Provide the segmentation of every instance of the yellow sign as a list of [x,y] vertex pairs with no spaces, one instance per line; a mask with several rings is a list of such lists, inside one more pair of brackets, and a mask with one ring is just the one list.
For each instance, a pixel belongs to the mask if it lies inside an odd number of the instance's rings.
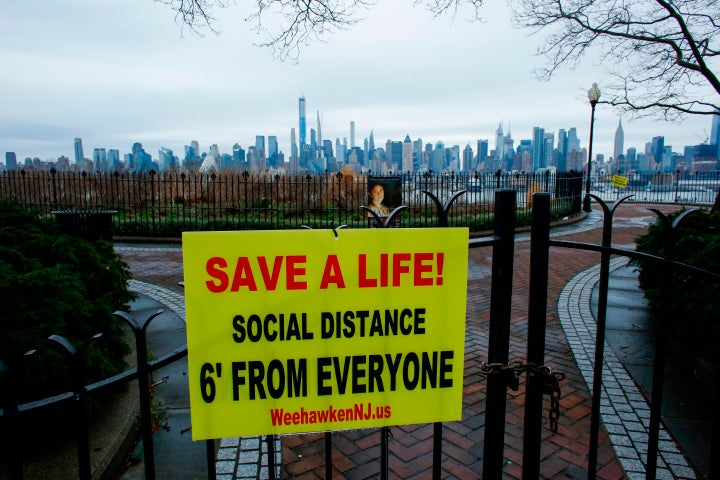
[[616,187],[622,188],[626,188],[627,185],[629,180],[628,177],[626,177],[618,175],[614,175],[612,178],[611,182],[611,186]]
[[437,229],[385,229],[201,232],[183,232],[184,277],[188,344],[188,369],[193,439],[307,432],[461,420],[462,402],[468,246],[468,230],[462,227]]

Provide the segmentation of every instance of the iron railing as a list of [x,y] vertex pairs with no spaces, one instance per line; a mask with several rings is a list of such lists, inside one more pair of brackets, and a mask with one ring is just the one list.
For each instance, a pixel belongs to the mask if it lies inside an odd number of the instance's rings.
[[[549,229],[551,194],[534,195],[532,209],[533,227],[531,243],[530,295],[528,337],[528,364],[540,364],[543,360],[547,297],[548,256],[550,247],[580,249],[598,252],[601,256],[600,295],[607,297],[608,265],[611,255],[662,262],[672,268],[690,269],[696,273],[708,276],[709,281],[720,281],[720,275],[684,265],[667,259],[611,247],[612,210],[596,197],[603,206],[605,217],[602,245],[578,243],[549,239]],[[508,367],[509,335],[512,295],[513,248],[517,191],[499,190],[494,203],[494,236],[485,238],[471,239],[468,248],[493,247],[493,266],[488,364],[503,367]],[[3,439],[13,439],[21,425],[22,416],[36,409],[63,402],[70,402],[78,408],[72,409],[80,424],[78,431],[78,462],[80,466],[80,478],[91,478],[87,467],[88,445],[83,430],[87,428],[83,402],[89,397],[118,384],[144,378],[152,372],[187,355],[186,346],[153,361],[138,357],[138,367],[110,379],[87,386],[78,385],[66,394],[30,404],[18,405],[11,400],[16,396],[6,394],[3,409]],[[518,377],[511,375],[488,375],[483,478],[502,478],[506,399],[509,382]],[[526,391],[523,469],[526,478],[536,478],[540,457],[541,434],[539,425],[543,391],[536,375],[529,375]],[[602,382],[602,350],[604,343],[605,300],[600,298],[598,310],[595,379],[588,473],[588,478],[595,478],[596,451],[599,433],[600,389]],[[647,452],[647,479],[655,479],[655,463],[658,450],[658,426],[662,401],[662,376],[664,359],[660,356],[656,360],[656,376],[658,380],[653,388]],[[442,445],[442,428],[435,427],[433,478],[440,478],[439,462]],[[13,480],[22,478],[22,453],[17,450],[9,459],[9,471]],[[13,373],[0,363],[1,380],[7,392],[12,392]],[[215,478],[213,442],[208,440],[208,478]],[[387,438],[383,433],[385,439],[381,459],[381,478],[387,478]],[[326,436],[326,471],[331,472],[330,432]],[[142,425],[144,441],[153,442],[147,419],[143,418]],[[149,388],[140,388],[141,402],[147,408]],[[146,456],[146,476],[151,479],[152,457]],[[135,335],[144,335],[145,325],[132,325]],[[144,338],[138,337],[138,355],[144,352]],[[710,470],[716,472],[718,457],[712,456]],[[672,297],[672,285],[667,282],[665,298]],[[149,446],[144,452],[153,452]],[[275,472],[272,464],[268,471]],[[663,353],[660,345],[656,351]],[[66,349],[72,354],[72,346]]]
[[[0,173],[0,198],[10,199],[45,216],[57,211],[113,211],[113,231],[117,235],[179,236],[182,231],[203,230],[290,229],[306,226],[314,228],[329,228],[341,225],[356,227],[368,227],[368,213],[359,208],[367,203],[368,175],[348,176],[342,174],[288,175],[251,174],[247,172],[224,172],[208,174],[190,174],[167,171],[143,174],[121,173],[101,173],[18,170]],[[582,179],[580,172],[552,173],[546,171],[538,174],[522,173],[505,174],[405,173],[398,175],[402,191],[400,203],[408,208],[398,217],[402,227],[439,227],[433,196],[442,202],[461,191],[467,192],[458,198],[444,220],[447,226],[467,226],[473,231],[491,230],[493,226],[494,193],[501,189],[514,189],[517,196],[517,223],[529,224],[532,193],[549,192],[553,198],[551,209],[553,218],[572,216],[580,211]]]

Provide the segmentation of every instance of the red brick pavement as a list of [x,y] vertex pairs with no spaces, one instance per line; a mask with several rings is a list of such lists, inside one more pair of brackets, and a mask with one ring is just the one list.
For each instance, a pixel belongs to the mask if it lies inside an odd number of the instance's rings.
[[[541,478],[546,479],[563,479],[584,478],[587,466],[590,420],[590,394],[577,368],[557,317],[557,301],[562,288],[575,275],[599,262],[599,254],[580,250],[552,248],[550,256],[546,340],[546,363],[567,376],[562,382],[561,414],[557,434],[544,428],[541,452]],[[460,479],[481,478],[485,419],[485,380],[480,374],[480,363],[487,359],[492,251],[488,248],[470,249],[469,260],[474,276],[468,280],[465,367],[462,421],[443,423],[443,479]],[[380,429],[333,432],[333,479],[361,480],[379,478]],[[412,479],[431,478],[433,429],[431,425],[406,425],[391,428],[389,447],[389,471],[391,478]],[[313,480],[325,478],[324,434],[283,436],[283,472],[289,478]],[[515,251],[510,350],[510,360],[523,360],[525,356],[529,283],[529,242],[517,239]],[[174,252],[133,251],[123,252],[123,258],[130,265],[134,278],[178,290],[177,282],[182,280],[181,253]],[[506,424],[504,477],[508,479],[521,478],[524,404],[522,381],[519,391],[508,393]],[[644,217],[654,217],[646,205],[624,204],[614,213],[613,246],[633,249],[635,239],[646,231]],[[611,445],[602,431],[598,457],[598,479],[615,480],[625,477]],[[592,229],[566,235],[562,239],[592,243],[601,243],[601,224]],[[671,212],[680,207],[652,205],[662,211]]]

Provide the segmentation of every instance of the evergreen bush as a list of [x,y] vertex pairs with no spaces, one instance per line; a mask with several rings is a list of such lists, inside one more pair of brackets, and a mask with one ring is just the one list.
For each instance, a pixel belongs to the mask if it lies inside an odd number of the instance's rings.
[[[717,339],[720,335],[720,283],[706,275],[694,274],[680,268],[673,271],[672,290],[669,302],[667,337],[677,350],[688,353],[687,357],[694,356],[717,373],[720,364],[717,349]],[[720,274],[720,212],[710,213],[703,211],[688,216],[678,225],[674,259],[683,263]],[[663,304],[661,300],[663,275],[668,271],[667,267],[655,261],[634,261],[639,267],[639,281],[653,313],[658,315]],[[658,219],[650,228],[647,234],[638,238],[636,244],[638,251],[662,257],[668,233]],[[679,213],[670,216],[671,221],[677,217]]]
[[[19,401],[27,401],[67,391],[80,382],[85,385],[121,372],[125,368],[124,357],[130,350],[123,337],[123,329],[113,312],[119,309],[126,310],[134,295],[127,287],[131,275],[128,267],[113,250],[112,243],[105,241],[89,241],[61,234],[53,221],[44,220],[9,201],[0,200],[0,314],[0,358],[17,374]],[[70,364],[68,354],[47,338],[52,334],[64,336],[77,349],[83,348],[80,371]],[[22,355],[31,349],[36,351],[32,357],[21,360]],[[103,336],[88,342],[98,332]]]

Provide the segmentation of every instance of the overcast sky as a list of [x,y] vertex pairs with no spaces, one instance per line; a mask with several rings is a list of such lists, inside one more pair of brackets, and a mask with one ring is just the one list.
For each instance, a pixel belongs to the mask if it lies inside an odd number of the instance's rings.
[[[492,150],[498,123],[518,141],[531,138],[534,125],[551,132],[576,127],[582,145],[588,147],[590,112],[586,90],[596,81],[602,90],[605,71],[588,59],[576,71],[564,70],[548,83],[537,80],[533,72],[544,60],[533,53],[540,38],[512,27],[504,1],[483,8],[484,22],[469,22],[472,11],[436,18],[409,0],[379,0],[360,24],[303,48],[298,63],[274,60],[271,51],[253,46],[261,40],[245,20],[251,3],[215,11],[220,34],[197,35],[182,29],[170,8],[152,0],[37,0],[5,2],[0,18],[0,152],[15,151],[19,160],[29,156],[55,160],[61,154],[73,159],[73,138],[82,137],[86,157],[91,157],[93,148],[115,148],[127,154],[136,140],[156,159],[159,147],[167,147],[183,158],[183,146],[197,139],[203,152],[216,143],[223,153],[231,153],[233,143],[253,146],[256,135],[277,135],[280,149],[289,155],[290,128],[298,128],[298,96],[306,97],[308,128],[316,128],[316,111],[321,112],[323,139],[349,138],[349,122],[355,121],[358,145],[373,129],[376,146],[383,146],[386,139],[422,138],[423,142],[475,147],[478,139],[488,139]],[[702,143],[710,132],[710,117],[694,117],[680,123],[622,118],[626,148],[634,146],[641,152],[653,136],[664,135],[665,143],[681,154],[683,146]],[[611,156],[619,114],[606,106],[597,106],[593,152]]]

